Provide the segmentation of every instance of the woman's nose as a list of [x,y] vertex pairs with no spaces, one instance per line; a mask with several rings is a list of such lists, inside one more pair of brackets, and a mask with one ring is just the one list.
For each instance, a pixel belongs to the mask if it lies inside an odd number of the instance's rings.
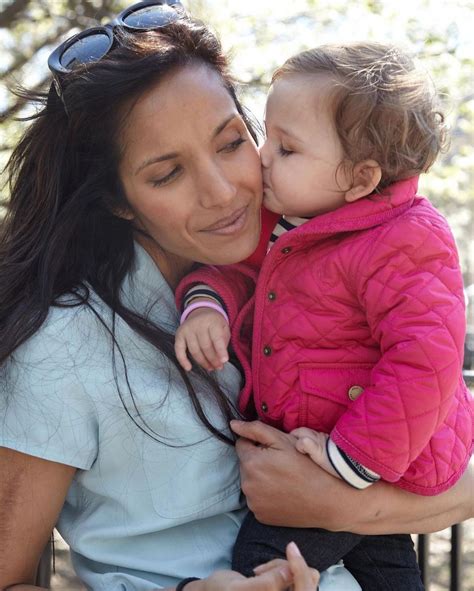
[[228,171],[217,166],[214,166],[203,175],[200,190],[200,199],[202,206],[208,208],[224,206],[228,205],[235,197],[237,193],[237,187]]

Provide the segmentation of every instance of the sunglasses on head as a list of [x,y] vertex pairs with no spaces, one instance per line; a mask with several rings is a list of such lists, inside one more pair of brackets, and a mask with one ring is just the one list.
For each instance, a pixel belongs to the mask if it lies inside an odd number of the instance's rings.
[[114,32],[117,26],[128,30],[137,31],[148,31],[158,29],[176,20],[184,14],[183,7],[179,0],[145,0],[123,10],[115,19],[103,26],[91,27],[67,39],[52,52],[48,60],[48,66],[53,75],[53,82],[58,96],[62,98],[61,76],[71,72],[77,67],[98,61],[108,54],[114,45],[116,39]]

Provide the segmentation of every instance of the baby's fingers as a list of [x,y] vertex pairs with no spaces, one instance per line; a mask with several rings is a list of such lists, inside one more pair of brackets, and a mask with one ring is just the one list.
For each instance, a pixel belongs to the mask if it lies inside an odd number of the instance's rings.
[[229,360],[228,353],[228,345],[230,338],[230,330],[228,326],[221,326],[211,326],[209,330],[210,339],[213,344],[217,360],[220,362],[221,366]]
[[208,371],[212,371],[213,368],[209,362],[202,348],[200,341],[196,335],[192,334],[187,336],[187,345],[189,353],[191,354],[196,363]]
[[298,439],[295,446],[298,451],[303,454],[309,455],[316,463],[320,463],[319,462],[322,452],[321,448],[312,440],[306,437]]
[[300,427],[291,431],[290,434],[299,439],[305,437],[312,438],[316,438],[319,434],[315,431],[309,428],[304,427]]
[[207,362],[207,367],[205,368],[211,371],[217,369],[222,369],[222,364],[216,351],[212,340],[208,331],[199,334],[198,339],[200,347],[201,352],[204,356]]
[[176,335],[175,342],[175,354],[178,361],[185,371],[191,371],[192,367],[191,363],[188,358],[186,353],[187,351],[187,345],[185,337],[178,331]]

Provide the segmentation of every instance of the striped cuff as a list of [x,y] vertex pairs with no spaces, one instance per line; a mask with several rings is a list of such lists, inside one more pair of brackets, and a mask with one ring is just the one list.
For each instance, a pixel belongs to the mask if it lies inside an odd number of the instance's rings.
[[380,479],[380,475],[368,469],[348,455],[341,449],[328,437],[326,444],[326,450],[330,463],[343,480],[352,486],[358,489],[364,489]]
[[198,284],[189,289],[184,297],[182,306],[183,312],[192,302],[192,301],[198,298],[206,298],[214,301],[218,304],[227,312],[227,309],[223,300],[218,293],[208,286],[204,284]]

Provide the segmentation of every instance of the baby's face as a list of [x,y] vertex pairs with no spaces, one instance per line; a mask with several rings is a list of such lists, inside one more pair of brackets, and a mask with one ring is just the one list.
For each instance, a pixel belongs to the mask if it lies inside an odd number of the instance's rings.
[[341,164],[344,158],[342,146],[336,131],[330,107],[330,94],[331,84],[327,77],[292,74],[276,80],[270,90],[267,101],[265,121],[267,138],[261,149],[264,187],[264,204],[266,208],[277,213],[303,217],[315,216],[338,208],[345,203],[345,193],[350,187],[350,182]]

